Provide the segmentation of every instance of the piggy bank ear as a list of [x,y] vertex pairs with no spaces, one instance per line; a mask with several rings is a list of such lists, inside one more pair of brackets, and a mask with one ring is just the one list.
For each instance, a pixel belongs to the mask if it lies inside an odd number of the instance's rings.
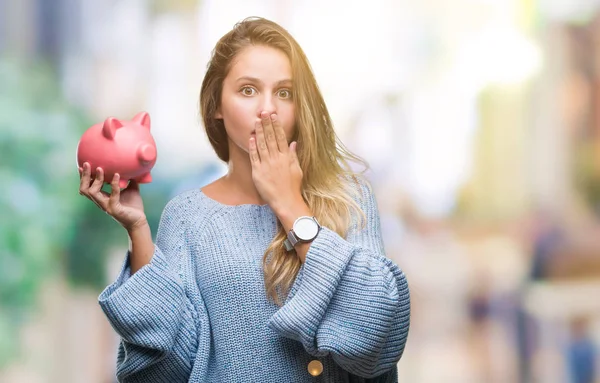
[[124,124],[119,120],[113,117],[108,117],[110,118],[106,119],[103,125],[102,132],[105,137],[112,140],[114,137],[117,129],[121,128]]
[[143,126],[149,130],[150,130],[150,117],[148,113],[146,112],[139,112],[133,119],[133,121]]

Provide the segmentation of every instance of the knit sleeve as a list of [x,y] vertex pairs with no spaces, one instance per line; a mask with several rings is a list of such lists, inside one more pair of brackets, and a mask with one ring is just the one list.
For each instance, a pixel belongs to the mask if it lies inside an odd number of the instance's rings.
[[121,338],[117,359],[117,378],[119,382],[148,382],[187,381],[190,374],[197,347],[198,313],[186,293],[182,263],[186,259],[185,224],[174,202],[170,201],[162,213],[157,234],[155,250],[151,262],[130,276],[129,256],[128,252],[120,273],[115,282],[108,286],[99,296],[99,303],[112,327]]
[[377,205],[370,185],[364,180],[360,182],[362,197],[360,204],[367,217],[366,226],[361,230],[351,230],[345,239],[325,226],[312,243],[284,305],[270,319],[268,325],[281,335],[301,342],[308,353],[316,357],[332,354],[333,359],[341,368],[360,377],[373,378],[393,374],[397,363],[403,354],[409,330],[410,302],[407,280],[402,270],[392,261],[385,256],[380,227],[380,220]]

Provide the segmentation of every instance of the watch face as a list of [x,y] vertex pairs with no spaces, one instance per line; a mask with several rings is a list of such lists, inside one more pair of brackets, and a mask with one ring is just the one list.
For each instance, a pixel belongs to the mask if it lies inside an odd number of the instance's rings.
[[318,226],[316,222],[312,219],[308,217],[304,217],[297,220],[293,227],[294,232],[300,240],[311,240],[317,235],[318,231]]

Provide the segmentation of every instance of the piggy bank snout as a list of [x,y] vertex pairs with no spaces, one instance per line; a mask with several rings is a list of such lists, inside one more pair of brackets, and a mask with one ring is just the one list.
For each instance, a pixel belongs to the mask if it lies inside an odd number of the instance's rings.
[[139,160],[143,163],[148,163],[153,162],[156,158],[156,150],[155,146],[147,143],[141,145],[138,149],[138,156]]

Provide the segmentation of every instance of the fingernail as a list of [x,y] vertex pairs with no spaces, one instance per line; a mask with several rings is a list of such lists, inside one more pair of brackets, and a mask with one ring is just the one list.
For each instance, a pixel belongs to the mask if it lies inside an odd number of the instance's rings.
[[277,115],[275,114],[271,114],[271,118],[274,122],[277,118]]
[[261,117],[264,118],[268,117],[268,112],[264,111],[262,112],[261,113]]

